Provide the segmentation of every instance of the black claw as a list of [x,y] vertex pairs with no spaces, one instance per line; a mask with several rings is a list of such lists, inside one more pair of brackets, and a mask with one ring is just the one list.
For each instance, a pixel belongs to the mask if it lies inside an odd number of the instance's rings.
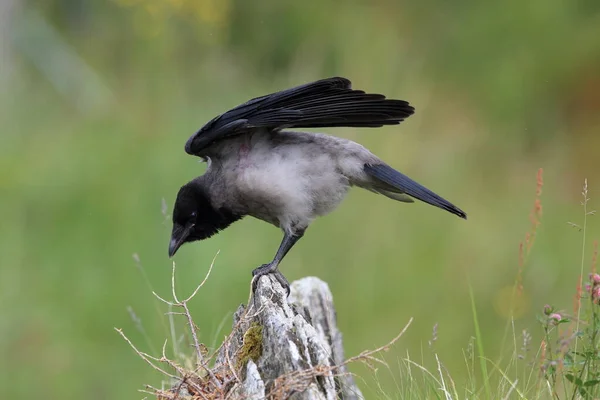
[[252,287],[252,291],[255,292],[257,288],[258,282],[261,276],[272,274],[286,291],[287,295],[285,296],[288,297],[291,291],[289,283],[282,273],[278,270],[276,265],[270,264],[264,264],[257,268],[252,271],[253,279]]
[[257,268],[252,271],[252,275],[255,276],[259,275],[260,276],[268,274],[275,271],[278,268],[271,263],[267,263],[269,264],[264,264]]
[[261,270],[263,269],[266,264],[264,264],[260,267],[256,268],[252,271],[252,276],[255,277],[260,274]]

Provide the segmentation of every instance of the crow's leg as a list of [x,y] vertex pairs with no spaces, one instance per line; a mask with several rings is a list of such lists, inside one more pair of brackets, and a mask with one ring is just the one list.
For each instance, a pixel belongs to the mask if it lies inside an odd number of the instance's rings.
[[289,284],[287,280],[279,270],[278,265],[289,251],[303,235],[305,230],[304,229],[295,232],[292,234],[286,232],[274,258],[270,263],[262,265],[252,271],[253,279],[253,293],[256,289],[256,285],[261,275],[274,274],[274,276],[286,290],[289,297],[290,289]]

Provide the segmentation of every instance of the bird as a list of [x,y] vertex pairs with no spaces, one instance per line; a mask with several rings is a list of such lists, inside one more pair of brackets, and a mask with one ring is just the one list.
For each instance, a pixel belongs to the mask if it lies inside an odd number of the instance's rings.
[[205,173],[182,186],[177,193],[172,214],[173,227],[168,252],[171,259],[183,244],[208,239],[248,215],[271,224],[283,230],[283,238],[272,261],[252,270],[254,289],[259,277],[272,273],[289,294],[289,283],[279,270],[280,263],[293,246],[302,238],[312,221],[333,211],[342,201],[351,187],[359,187],[400,202],[410,203],[417,199],[466,219],[466,213],[450,202],[395,169],[356,142],[327,134],[301,131],[295,128],[330,128],[339,127],[372,128],[399,124],[414,113],[415,109],[407,101],[390,99],[384,95],[353,89],[351,80],[341,77],[330,77],[252,99],[212,119],[190,137],[185,144],[185,153],[199,157],[208,164]]

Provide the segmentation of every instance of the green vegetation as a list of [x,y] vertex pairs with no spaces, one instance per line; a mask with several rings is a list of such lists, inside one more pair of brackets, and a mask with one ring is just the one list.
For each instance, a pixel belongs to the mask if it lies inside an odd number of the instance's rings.
[[[549,395],[539,365],[543,341],[552,344],[545,357],[565,369],[544,369],[560,398],[570,398],[575,387],[598,397],[597,361],[593,353],[598,308],[587,297],[580,311],[572,297],[586,285],[600,226],[591,213],[600,199],[600,113],[600,3],[592,1],[418,2],[304,2],[213,0],[20,1],[11,16],[11,54],[3,52],[0,73],[0,214],[0,398],[136,398],[144,382],[160,387],[162,376],[144,364],[112,328],[121,328],[141,350],[157,356],[171,332],[167,307],[155,298],[148,286],[161,295],[170,292],[171,261],[167,257],[170,209],[178,188],[205,168],[182,150],[186,139],[214,115],[257,95],[333,74],[349,77],[356,87],[411,101],[417,113],[400,126],[375,130],[341,129],[330,132],[361,142],[394,166],[464,209],[470,217],[466,222],[424,204],[404,205],[364,191],[355,190],[339,210],[314,224],[281,267],[289,281],[312,274],[328,282],[333,293],[348,357],[387,342],[414,316],[413,325],[385,356],[390,368],[351,367],[368,398],[447,398],[441,387],[453,398],[531,398]],[[178,289],[188,294],[201,282],[216,252],[221,250],[208,281],[189,305],[204,344],[218,344],[230,328],[232,312],[248,298],[251,270],[273,256],[281,236],[277,229],[247,218],[206,242],[182,247],[177,256]],[[556,341],[568,329],[582,331],[570,366]],[[552,325],[543,311],[546,303],[571,322]],[[544,168],[543,196],[535,191],[538,168]],[[584,215],[579,194],[586,177],[589,185]],[[178,352],[189,349],[189,338],[176,338]]]
[[245,367],[249,360],[258,361],[262,353],[262,339],[263,341],[262,332],[263,328],[257,322],[253,322],[244,335],[243,342],[237,361],[239,370]]

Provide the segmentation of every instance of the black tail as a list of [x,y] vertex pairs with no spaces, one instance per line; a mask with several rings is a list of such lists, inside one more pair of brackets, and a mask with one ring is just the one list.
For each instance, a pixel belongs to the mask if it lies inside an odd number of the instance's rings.
[[428,189],[387,165],[383,164],[365,164],[364,169],[367,174],[396,189],[426,203],[446,210],[462,218],[467,219],[466,213],[451,203]]
[[345,127],[380,127],[384,125],[396,125],[414,113],[414,109],[407,101],[387,99],[382,94],[368,94],[363,91],[351,89],[351,82],[346,78],[334,77],[314,82],[253,99],[219,116],[208,123],[189,139],[186,145],[186,152],[194,154],[211,143],[221,138],[246,132],[250,129],[257,128],[279,129],[288,128]]

